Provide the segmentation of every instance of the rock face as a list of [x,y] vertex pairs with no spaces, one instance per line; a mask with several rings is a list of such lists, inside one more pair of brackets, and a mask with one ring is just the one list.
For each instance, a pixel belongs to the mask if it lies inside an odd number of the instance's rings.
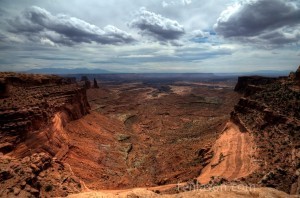
[[30,132],[37,131],[49,126],[56,112],[65,112],[69,120],[78,119],[89,112],[89,105],[86,96],[86,90],[80,87],[76,84],[69,84],[68,80],[55,76],[42,76],[8,73],[0,73],[0,78],[4,79],[6,86],[10,86],[10,89],[8,97],[0,99],[0,152],[5,153],[9,152],[21,142],[23,142],[30,137]]
[[283,78],[245,77],[240,77],[235,89],[237,91],[244,94],[236,106],[231,114],[231,119],[247,130],[253,133],[258,147],[256,148],[261,159],[254,159],[260,163],[260,167],[255,173],[251,175],[249,181],[255,183],[259,182],[261,186],[274,187],[289,193],[292,187],[295,187],[299,177],[300,159],[300,95],[298,83],[295,79],[287,78]]

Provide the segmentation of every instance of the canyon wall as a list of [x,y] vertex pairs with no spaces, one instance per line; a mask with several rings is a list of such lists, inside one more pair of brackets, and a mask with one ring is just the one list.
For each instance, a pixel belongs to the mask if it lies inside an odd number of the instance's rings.
[[0,197],[47,197],[66,196],[71,193],[81,192],[85,185],[74,174],[68,164],[61,161],[68,151],[71,144],[69,140],[68,133],[63,127],[70,121],[78,119],[87,114],[90,108],[87,100],[86,89],[76,84],[76,79],[72,78],[65,78],[49,75],[40,75],[9,73],[0,73],[0,181]]
[[[62,78],[57,76],[45,75],[36,75],[9,73],[1,73],[0,77],[1,81],[1,92],[0,115],[0,152],[5,154],[11,152],[20,145],[31,139],[35,139],[40,136],[46,136],[49,142],[53,135],[53,120],[57,112],[63,113],[63,123],[67,122],[70,120],[78,119],[89,112],[89,105],[87,101],[86,92],[85,88],[80,87],[71,79]],[[35,149],[35,144],[27,145],[30,150]]]
[[239,77],[235,90],[245,95],[241,98],[231,114],[231,119],[245,130],[249,131],[254,134],[255,140],[258,145],[256,149],[260,157],[254,160],[259,163],[260,168],[249,177],[249,181],[260,184],[262,186],[273,187],[286,192],[294,194],[299,193],[300,187],[300,123],[300,100],[299,83],[296,78],[290,78],[286,77],[274,78],[256,77]]
[[[90,108],[87,100],[86,89],[91,84],[84,81],[77,85],[75,79],[48,75],[36,75],[9,73],[0,73],[0,193],[0,197],[27,196],[65,196],[69,194],[81,192],[84,188],[84,184],[75,176],[68,163],[63,163],[70,149],[78,146],[71,141],[68,134],[69,130],[63,127],[69,122],[80,118],[89,113]],[[253,160],[260,166],[249,176],[245,176],[244,181],[268,187],[273,187],[291,194],[299,194],[300,189],[300,100],[299,69],[287,78],[239,77],[235,90],[243,95],[235,106],[231,114],[231,121],[239,127],[239,131],[251,133],[257,146],[256,150],[257,154]],[[233,132],[232,139],[236,138]],[[239,134],[244,137],[246,133]]]

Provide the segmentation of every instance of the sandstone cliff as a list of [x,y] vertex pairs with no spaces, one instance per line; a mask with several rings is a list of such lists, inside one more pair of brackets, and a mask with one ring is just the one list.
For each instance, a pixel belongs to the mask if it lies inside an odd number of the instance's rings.
[[254,183],[259,183],[261,186],[274,187],[289,193],[299,193],[300,187],[299,179],[300,169],[300,99],[299,84],[295,79],[285,78],[266,78],[265,77],[239,77],[235,90],[244,94],[244,97],[241,98],[231,114],[231,119],[245,130],[249,131],[254,134],[255,140],[258,145],[256,149],[260,157],[254,160],[259,163],[260,167],[254,174],[250,175],[249,180]]
[[61,159],[67,154],[70,144],[68,134],[64,127],[68,122],[80,118],[88,113],[90,108],[87,100],[86,89],[77,85],[75,79],[48,75],[39,75],[8,73],[0,73],[0,97],[0,165],[1,169],[0,174],[0,197],[12,197],[16,196],[27,197],[65,196],[70,193],[81,192],[82,188],[80,182],[74,175],[68,164],[61,163]]
[[[39,132],[52,131],[49,128],[52,124],[55,114],[59,112],[63,112],[65,121],[77,119],[81,117],[89,112],[89,106],[84,88],[79,87],[69,79],[65,79],[57,76],[41,75],[18,74],[14,73],[1,73],[0,75],[2,87],[6,87],[1,94],[6,96],[1,99],[0,108],[0,152],[4,153],[8,153],[14,150],[19,144],[37,136]],[[33,144],[30,149],[35,149]]]

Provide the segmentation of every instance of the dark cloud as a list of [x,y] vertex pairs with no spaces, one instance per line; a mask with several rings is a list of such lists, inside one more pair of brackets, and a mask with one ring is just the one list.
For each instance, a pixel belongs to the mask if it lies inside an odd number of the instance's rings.
[[0,32],[0,42],[2,42],[6,40],[7,38],[4,34]]
[[290,31],[286,30],[282,30],[272,31],[268,33],[263,34],[255,38],[255,40],[261,40],[262,42],[267,40],[270,43],[277,45],[283,45],[289,43],[296,43],[300,41],[300,25],[296,27],[295,30]]
[[257,41],[273,44],[284,44],[299,41],[300,35],[299,29],[300,21],[300,7],[298,1],[288,0],[244,0],[244,1],[228,8],[227,10],[223,11],[215,25],[215,30],[218,35],[222,35],[226,38],[234,38],[246,41],[256,42]]
[[47,11],[46,10],[36,6],[30,8],[25,10],[22,14],[9,21],[10,27],[9,31],[14,33],[19,34],[26,36],[29,40],[52,43],[55,44],[72,45],[78,43],[89,43],[94,42],[102,44],[116,44],[129,43],[134,41],[133,37],[129,34],[113,26],[109,25],[102,29],[96,26],[74,17],[70,17],[62,14],[56,16]]
[[183,26],[180,25],[177,21],[166,18],[158,14],[148,11],[144,8],[141,8],[137,14],[136,13],[135,19],[130,22],[129,26],[136,28],[140,30],[142,35],[147,35],[152,37],[162,42],[167,41],[179,39],[185,32]]
[[7,15],[8,14],[4,9],[0,8],[0,16],[2,17]]

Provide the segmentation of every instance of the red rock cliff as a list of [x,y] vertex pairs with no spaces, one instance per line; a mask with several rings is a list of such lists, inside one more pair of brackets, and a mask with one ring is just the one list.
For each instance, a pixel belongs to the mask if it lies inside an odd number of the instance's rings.
[[[0,99],[0,152],[4,153],[9,153],[17,148],[18,154],[22,156],[31,154],[33,150],[42,147],[49,149],[46,151],[53,155],[57,153],[63,141],[58,137],[54,136],[54,118],[58,115],[64,115],[60,118],[62,121],[62,125],[70,120],[78,119],[85,115],[89,112],[89,105],[87,101],[86,92],[85,88],[80,87],[72,81],[57,76],[43,75],[36,75],[9,73],[0,73],[1,83],[4,93],[0,94],[5,96]],[[48,143],[53,142],[51,147]]]
[[300,93],[299,85],[296,79],[286,78],[269,78],[257,77],[240,77],[236,86],[235,90],[245,95],[241,98],[231,114],[231,119],[240,126],[254,135],[258,146],[257,151],[261,159],[255,159],[260,163],[260,167],[250,178],[254,183],[258,183],[263,186],[274,187],[289,193],[297,193],[300,189],[300,179],[299,175],[300,167]]

